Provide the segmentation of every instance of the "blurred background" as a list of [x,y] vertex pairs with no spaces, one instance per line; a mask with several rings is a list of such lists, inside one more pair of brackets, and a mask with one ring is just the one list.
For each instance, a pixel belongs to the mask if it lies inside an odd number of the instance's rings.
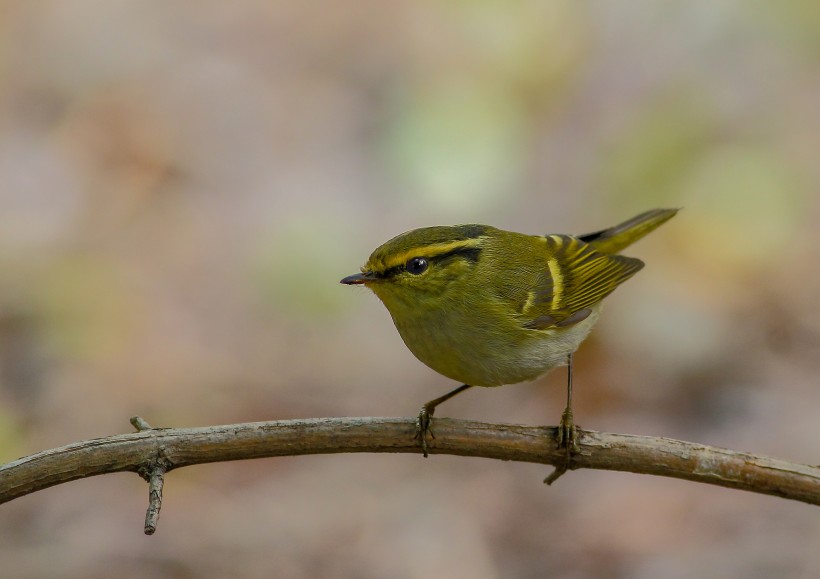
[[[79,440],[132,431],[127,418],[137,413],[156,426],[178,427],[323,416],[412,416],[421,404],[455,386],[411,357],[375,296],[337,283],[358,269],[373,248],[402,231],[425,225],[476,222],[529,233],[586,233],[655,207],[685,207],[676,218],[628,251],[648,266],[611,296],[596,330],[576,355],[576,421],[589,429],[673,437],[814,464],[820,463],[820,266],[820,2],[530,1],[356,0],[328,2],[133,0],[0,0],[0,462]],[[820,570],[818,509],[786,500],[649,476],[591,471],[570,472],[551,488],[541,484],[548,467],[443,456],[340,455],[299,457],[193,467],[170,474],[158,534],[142,535],[147,488],[134,474],[109,475],[55,487],[0,507],[0,556],[5,577],[121,577],[307,577],[810,578]],[[563,408],[565,372],[561,369],[535,383],[469,392],[440,408],[440,415],[498,422],[555,425]]]

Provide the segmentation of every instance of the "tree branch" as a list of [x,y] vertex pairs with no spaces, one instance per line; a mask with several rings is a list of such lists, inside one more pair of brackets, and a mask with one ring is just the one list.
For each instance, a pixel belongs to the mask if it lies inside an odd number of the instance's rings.
[[[146,518],[146,533],[151,534],[156,527],[165,472],[189,465],[265,457],[357,452],[422,453],[415,439],[415,420],[406,418],[331,418],[262,422],[195,428],[152,428],[143,420],[136,417],[131,420],[138,432],[79,442],[34,454],[0,466],[0,503],[59,484],[91,476],[133,470],[149,481],[150,504]],[[666,476],[782,497],[820,506],[820,468],[672,439],[579,430],[580,453],[573,456],[570,469],[590,468]],[[442,418],[434,420],[435,438],[429,444],[430,454],[448,454],[557,465],[565,461],[565,452],[555,449],[556,428],[493,424]]]

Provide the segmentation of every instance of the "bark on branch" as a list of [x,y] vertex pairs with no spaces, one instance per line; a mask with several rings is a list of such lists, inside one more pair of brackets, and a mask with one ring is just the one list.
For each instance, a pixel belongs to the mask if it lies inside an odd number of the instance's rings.
[[[357,452],[422,453],[415,435],[415,420],[407,418],[329,418],[262,422],[195,428],[153,428],[136,416],[132,421],[139,432],[79,442],[34,454],[0,466],[0,503],[59,484],[95,475],[126,471],[137,472],[150,483],[150,503],[145,532],[153,532],[158,518],[163,478],[166,472],[189,465],[264,457]],[[820,506],[820,468],[693,443],[662,438],[579,430],[581,453],[573,456],[570,469],[588,468],[660,475],[783,497]],[[434,419],[435,439],[429,442],[430,454],[448,454],[547,464],[560,466],[566,455],[555,446],[555,428],[497,424],[441,418]]]

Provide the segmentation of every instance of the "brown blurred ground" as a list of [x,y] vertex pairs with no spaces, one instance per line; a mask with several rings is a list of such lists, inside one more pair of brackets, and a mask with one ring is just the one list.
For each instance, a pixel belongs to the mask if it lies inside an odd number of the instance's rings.
[[[814,464],[820,463],[820,306],[820,227],[820,4],[812,1],[739,3],[366,1],[332,2],[0,1],[0,462],[73,441],[129,431],[128,417],[138,413],[157,426],[183,426],[298,417],[413,414],[421,403],[453,386],[411,358],[374,296],[337,285],[383,240],[406,229],[439,223],[480,222],[527,232],[587,232],[656,206],[685,206],[678,218],[629,251],[648,267],[611,297],[597,330],[577,355],[577,420],[587,428],[682,438]],[[103,477],[54,488],[0,507],[2,577],[306,577],[811,578],[820,573],[820,519],[816,508],[767,497],[636,475],[583,471],[569,474],[551,489],[540,484],[547,468],[454,457],[366,456],[301,457],[185,469],[170,475],[158,535],[141,534],[147,488],[133,474]],[[441,408],[444,415],[504,422],[555,424],[561,411],[563,373],[559,371],[534,384],[471,392]]]

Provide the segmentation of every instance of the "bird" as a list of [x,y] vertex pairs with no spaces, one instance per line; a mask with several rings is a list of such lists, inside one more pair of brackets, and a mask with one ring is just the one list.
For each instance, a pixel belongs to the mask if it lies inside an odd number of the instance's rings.
[[573,355],[598,320],[604,298],[645,266],[640,259],[622,256],[619,252],[672,218],[679,209],[652,209],[612,227],[581,235],[554,234],[528,235],[477,224],[423,227],[396,236],[374,250],[360,272],[343,278],[340,283],[370,288],[386,307],[403,341],[416,358],[441,375],[461,383],[459,387],[423,405],[417,417],[416,432],[424,457],[428,456],[428,434],[434,438],[430,423],[438,405],[473,387],[492,387],[535,380],[558,366],[567,365],[567,403],[557,430],[557,446],[566,450],[566,461],[544,482],[551,482],[566,471],[573,453],[578,452],[578,437],[572,411],[572,377]]

